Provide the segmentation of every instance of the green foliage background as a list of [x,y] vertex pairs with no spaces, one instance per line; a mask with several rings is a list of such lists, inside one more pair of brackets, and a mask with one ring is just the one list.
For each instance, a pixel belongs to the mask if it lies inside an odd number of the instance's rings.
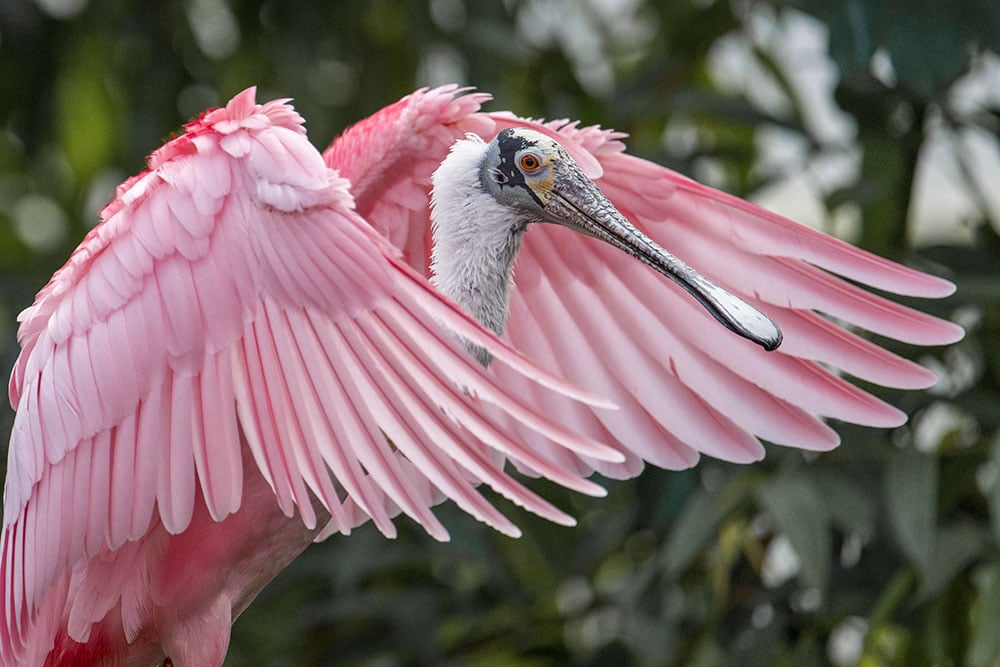
[[[96,212],[119,181],[142,169],[144,157],[190,117],[252,84],[261,99],[293,96],[317,146],[324,146],[349,123],[446,74],[495,94],[494,107],[532,116],[577,118],[630,132],[630,150],[745,196],[829,156],[857,156],[846,182],[819,189],[827,222],[851,214],[861,222],[850,239],[874,251],[946,275],[960,286],[954,298],[919,306],[968,326],[968,338],[949,350],[920,350],[890,342],[890,347],[937,369],[945,379],[931,392],[901,393],[871,388],[911,414],[910,425],[889,432],[838,425],[844,445],[820,457],[772,447],[765,462],[747,468],[706,460],[689,472],[646,471],[638,480],[608,483],[609,498],[587,500],[538,483],[533,486],[581,519],[574,530],[552,526],[510,508],[526,535],[518,541],[500,537],[447,505],[439,509],[454,540],[439,545],[402,519],[400,539],[388,542],[369,526],[312,547],[266,591],[235,626],[229,665],[426,664],[518,665],[929,664],[991,665],[1000,662],[1000,352],[1000,255],[995,182],[986,182],[965,148],[970,135],[996,148],[1000,127],[998,95],[963,104],[956,91],[972,70],[1000,64],[1000,5],[992,0],[893,2],[886,0],[723,1],[719,0],[522,1],[464,0],[337,2],[250,0],[132,3],[120,0],[5,0],[0,6],[0,370],[6,376],[17,354],[14,318],[96,221]],[[963,242],[911,247],[915,180],[931,134],[943,138],[951,178],[968,196]],[[779,27],[804,17],[820,28],[822,65],[834,73],[828,102],[850,121],[847,135],[832,139],[821,131],[798,82],[814,65],[781,58]],[[722,43],[738,43],[757,77],[742,87],[721,85],[710,64]],[[776,131],[802,148],[797,158],[762,169],[761,136]],[[0,440],[6,442],[13,414],[0,410]],[[681,142],[663,139],[682,127]]]

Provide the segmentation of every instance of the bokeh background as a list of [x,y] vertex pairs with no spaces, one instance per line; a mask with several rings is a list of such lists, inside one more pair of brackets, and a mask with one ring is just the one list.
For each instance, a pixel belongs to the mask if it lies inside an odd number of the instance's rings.
[[[87,232],[116,184],[143,167],[144,157],[193,115],[254,84],[261,99],[293,97],[317,146],[323,147],[349,124],[420,86],[457,81],[495,94],[491,108],[548,118],[567,117],[628,131],[630,150],[893,258],[947,276],[959,285],[953,298],[918,306],[967,326],[968,338],[949,349],[891,348],[940,372],[941,384],[926,393],[891,393],[870,387],[911,414],[909,425],[890,431],[840,426],[842,447],[819,456],[771,447],[764,463],[743,468],[707,459],[688,472],[648,469],[638,480],[608,483],[609,497],[593,501],[532,481],[533,487],[580,518],[574,530],[552,526],[507,506],[526,533],[519,541],[499,536],[447,505],[439,509],[454,541],[438,545],[404,519],[399,540],[387,541],[369,526],[310,548],[236,623],[228,665],[720,665],[993,665],[1000,661],[1000,236],[1000,5],[993,0],[940,1],[844,0],[765,1],[751,0],[461,0],[337,2],[202,0],[133,3],[122,0],[4,0],[0,5],[0,371],[6,377],[16,356],[15,317]],[[7,441],[13,413],[0,408],[0,441]]]

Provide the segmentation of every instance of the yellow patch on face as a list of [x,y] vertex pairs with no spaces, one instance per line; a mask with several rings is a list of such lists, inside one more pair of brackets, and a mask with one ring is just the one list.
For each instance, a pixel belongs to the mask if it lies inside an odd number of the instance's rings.
[[553,170],[549,169],[542,174],[526,178],[526,183],[532,190],[543,205],[548,205],[551,198],[555,182]]
[[520,155],[518,161],[526,184],[543,206],[547,206],[551,198],[555,183],[555,171],[552,164],[552,160],[546,155],[540,155],[533,150]]

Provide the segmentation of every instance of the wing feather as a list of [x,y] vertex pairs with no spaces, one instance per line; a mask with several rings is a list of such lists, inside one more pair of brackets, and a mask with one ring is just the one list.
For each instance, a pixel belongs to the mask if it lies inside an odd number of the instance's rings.
[[[142,484],[136,484],[136,415],[131,415],[114,428],[111,467],[111,486],[118,491],[110,496],[108,542],[110,550],[116,549],[130,539],[139,539],[132,532],[132,517],[134,508],[143,504]],[[65,476],[64,467],[54,467],[52,473]]]
[[422,485],[409,484],[410,478],[403,469],[398,458],[390,446],[369,402],[370,390],[364,378],[364,371],[359,367],[339,327],[323,326],[314,316],[311,320],[329,356],[338,360],[337,366],[332,367],[352,408],[352,414],[358,418],[366,436],[355,450],[362,463],[378,484],[401,510],[422,526],[433,538],[444,541],[449,538],[445,528],[428,508],[431,500],[428,490]]
[[[348,398],[344,395],[332,369],[336,358],[331,359],[319,340],[308,316],[300,311],[290,311],[286,313],[289,321],[289,330],[295,341],[290,348],[297,356],[304,372],[301,377],[303,387],[301,407],[318,426],[319,432],[333,433],[333,438],[316,438],[314,445],[346,493],[373,521],[379,530],[389,537],[395,537],[395,528],[385,510],[385,497],[380,488],[372,483],[372,478],[366,474],[354,450],[368,438],[359,423],[357,414],[350,406]],[[354,522],[349,520],[344,524],[337,524],[337,530],[348,530]]]
[[267,405],[258,402],[258,398],[263,398],[263,390],[253,391],[254,382],[263,380],[263,374],[259,372],[259,365],[256,354],[253,350],[253,340],[246,335],[233,353],[233,383],[239,423],[257,466],[275,494],[278,505],[285,516],[291,517],[294,512],[292,489],[285,467],[281,463],[279,454],[273,438],[265,432],[265,427],[270,425]]
[[279,387],[281,380],[279,375],[273,372],[275,352],[272,343],[271,335],[262,316],[258,315],[243,339],[244,360],[249,372],[250,399],[255,407],[257,434],[267,453],[269,468],[286,488],[291,500],[301,513],[303,522],[309,528],[315,527],[317,520],[300,471],[294,464],[293,454],[283,445],[283,441],[292,437],[288,424],[287,405]]
[[519,333],[513,340],[519,348],[533,340],[532,345],[556,332],[555,339],[547,347],[557,364],[557,368],[568,377],[574,377],[582,386],[593,387],[605,395],[614,396],[631,409],[599,413],[598,418],[613,436],[648,461],[665,468],[676,469],[691,467],[698,459],[696,451],[654,420],[643,406],[634,404],[629,391],[607,366],[606,361],[586,339],[577,326],[563,326],[569,311],[562,301],[563,297],[544,276],[534,285],[539,299],[525,300],[526,312],[520,323]]
[[[849,330],[841,327],[811,311],[795,309],[784,309],[772,312],[773,318],[785,335],[782,352],[789,355],[813,359],[844,371],[855,377],[885,386],[907,389],[923,389],[933,385],[938,380],[936,375],[918,364],[892,353]],[[757,307],[764,307],[762,303],[756,302]]]
[[[7,563],[11,573],[10,583],[7,592],[12,602],[8,607],[8,612],[5,616],[8,626],[13,625],[9,630],[18,642],[22,641],[24,636],[25,616],[27,615],[26,590],[30,586],[25,582],[24,569],[27,559],[24,547],[24,532],[31,525],[24,522],[17,525],[10,535],[12,546]],[[33,591],[35,586],[33,581],[30,587]]]
[[[426,476],[430,482],[467,512],[503,533],[512,536],[520,535],[518,529],[482,497],[464,477],[454,459],[463,458],[467,465],[472,457],[461,445],[442,431],[436,430],[436,435],[443,435],[446,440],[437,442],[437,447],[430,447],[423,443],[433,441],[424,428],[430,421],[413,421],[400,411],[409,407],[414,398],[401,385],[391,389],[390,382],[397,380],[385,365],[376,358],[374,364],[365,363],[364,345],[354,322],[346,322],[338,326],[350,353],[355,357],[348,366],[365,403],[393,445]],[[400,399],[397,403],[389,400],[388,395]],[[448,450],[447,457],[442,449]]]
[[314,473],[305,462],[309,459],[302,454],[303,443],[300,425],[296,421],[282,367],[281,358],[268,312],[274,306],[266,301],[262,306],[260,316],[255,320],[253,331],[257,363],[254,369],[261,374],[255,379],[254,389],[261,410],[268,410],[270,425],[265,431],[272,440],[272,445],[279,454],[279,463],[290,482],[293,497],[307,528],[314,528],[317,524],[317,519],[308,494],[307,486],[318,486],[314,478]]
[[[609,173],[621,174],[614,185],[629,188],[632,194],[630,201],[642,201],[644,188],[655,183],[669,183],[677,190],[670,204],[679,208],[677,215],[690,221],[698,220],[698,226],[755,254],[801,260],[874,287],[899,294],[936,298],[947,296],[954,291],[954,285],[945,280],[884,259],[835,238],[808,228],[746,201],[700,184],[679,174],[625,154],[618,154],[605,158]],[[637,211],[637,215],[654,219],[658,213]]]
[[[456,450],[455,461],[473,476],[467,482],[473,486],[483,482],[512,502],[554,522],[564,525],[575,525],[574,519],[543,499],[503,472],[504,457],[486,448],[476,446],[475,441],[463,442]],[[443,438],[454,439],[461,436],[455,430],[452,422],[445,419],[427,403],[424,385],[418,381],[412,383],[412,375],[407,383],[407,396],[412,405],[410,415],[420,423],[423,430],[432,441],[439,441]],[[498,452],[508,448],[507,444],[495,428],[490,430],[475,429],[475,435],[484,443],[496,447]],[[603,495],[603,488],[576,478],[569,478],[561,471],[555,471],[552,480],[572,488],[598,489],[597,495]],[[513,535],[520,535],[520,530],[501,516],[503,527]],[[473,414],[469,420],[473,424],[479,420]],[[480,504],[485,500],[473,496]],[[475,493],[470,485],[469,491]]]
[[[724,364],[676,337],[667,322],[663,321],[642,301],[632,301],[628,286],[615,275],[611,273],[603,284],[611,298],[601,304],[608,308],[606,321],[619,323],[618,339],[631,348],[630,365],[636,374],[675,377],[692,391],[749,432],[776,443],[814,449],[828,449],[839,442],[835,432],[814,416],[753,384]],[[650,351],[663,348],[671,351],[666,359]]]
[[[659,360],[663,368],[671,368],[671,355],[679,356],[685,347],[694,348],[779,398],[814,413],[872,425],[888,426],[900,423],[901,413],[808,361],[787,356],[780,349],[775,355],[759,350],[714,324],[714,320],[675,286],[612,248],[569,234],[565,230],[542,227],[531,232],[524,245],[518,276],[518,289],[513,297],[510,328],[512,339],[519,348],[532,350],[544,334],[563,341],[567,332],[557,327],[561,320],[552,321],[520,336],[519,301],[539,303],[524,315],[542,317],[564,297],[562,291],[576,282],[585,283],[591,291],[586,306],[579,305],[575,312],[586,321],[603,317],[618,319],[614,314],[600,314],[607,304],[622,304],[621,309],[643,307],[657,314],[659,324],[654,330],[662,342],[648,340],[642,347]],[[577,260],[572,267],[563,263],[560,257],[572,257]],[[576,339],[579,346],[591,345],[586,339]],[[585,386],[589,386],[579,376],[569,375]],[[614,353],[598,347],[602,355]],[[558,300],[554,295],[553,289],[559,289]],[[544,276],[556,276],[550,282]],[[621,402],[621,396],[610,394]]]
[[[38,532],[43,528],[38,521],[38,509],[40,504],[36,503],[29,507],[27,513],[27,518],[30,522],[26,523],[23,539],[23,564],[21,574],[25,587],[24,596],[29,600],[35,594],[37,583],[35,579],[35,570],[39,560],[38,545]],[[26,620],[30,620],[34,613],[29,613]]]
[[[621,462],[624,457],[619,451],[592,439],[584,439],[561,424],[541,417],[541,413],[507,388],[484,381],[482,368],[466,354],[457,355],[455,345],[446,345],[443,339],[438,336],[421,336],[420,344],[440,356],[441,364],[464,389],[480,399],[497,406],[525,425],[569,451],[613,462]],[[557,389],[575,400],[594,401],[595,407],[606,407],[606,403],[595,400],[594,395],[577,391],[564,390],[566,383],[537,369],[532,370],[530,363],[523,356],[501,349],[500,361],[539,384]],[[455,328],[456,333],[477,343],[490,343],[482,328],[473,328],[467,317],[453,311],[447,323]],[[419,311],[411,306],[406,309],[408,314],[419,326],[421,331],[435,331],[431,313]]]
[[[321,455],[316,446],[315,429],[322,425],[308,419],[308,413],[302,410],[302,382],[307,376],[302,362],[297,363],[298,354],[284,313],[268,300],[264,305],[260,331],[266,329],[269,335],[258,339],[268,348],[263,356],[267,361],[265,369],[271,395],[270,403],[283,426],[281,438],[276,444],[286,451],[286,466],[291,460],[295,464],[288,474],[293,474],[297,470],[310,490],[317,496],[332,515],[335,523],[348,531],[350,526],[329,475],[325,470]],[[308,498],[298,498],[298,503],[308,502]]]
[[157,476],[157,502],[160,518],[167,531],[172,534],[179,534],[188,526],[194,509],[194,492],[196,483],[192,447],[192,436],[195,428],[192,417],[196,410],[193,400],[193,378],[185,375],[168,375],[161,389],[160,411],[163,415],[164,428],[158,435],[162,442],[161,458]]
[[96,554],[105,546],[108,526],[109,504],[111,494],[110,479],[110,454],[111,440],[109,431],[102,431],[94,437],[90,444],[92,453],[90,461],[90,481],[87,496],[87,512],[81,522],[86,523],[85,534],[85,553],[89,555]]
[[238,427],[234,410],[235,402],[229,353],[218,353],[207,358],[201,374],[194,386],[196,393],[194,404],[195,415],[193,445],[194,460],[202,495],[213,519],[218,521],[236,511],[240,506],[242,486],[242,460],[238,445],[239,441]]
[[136,451],[133,466],[134,473],[133,502],[128,529],[127,540],[138,540],[147,532],[155,510],[157,488],[155,482],[159,461],[158,450],[162,426],[158,425],[156,412],[160,407],[159,403],[154,403],[155,395],[150,395],[154,400],[148,397],[139,402],[135,415],[135,433],[133,446]]
[[[670,369],[660,367],[660,372],[650,372],[660,364],[642,349],[634,344],[629,329],[620,326],[622,320],[615,315],[614,306],[623,303],[613,298],[606,303],[594,303],[593,292],[579,281],[565,280],[558,284],[560,298],[549,299],[549,303],[565,306],[563,310],[551,313],[556,320],[562,320],[581,333],[581,344],[600,353],[601,362],[614,374],[636,410],[646,410],[650,418],[683,442],[705,443],[700,451],[738,462],[750,462],[763,457],[763,449],[759,442],[716,409],[710,407],[694,392],[678,380]],[[567,273],[573,270],[565,261],[565,255],[553,253],[553,257],[559,256]],[[622,410],[625,415],[633,410]],[[607,312],[599,312],[603,306]]]
[[[89,504],[90,476],[92,447],[90,441],[81,443],[68,457],[68,468],[72,470],[73,478],[73,508],[87,508]],[[79,559],[85,552],[86,530],[88,526],[85,513],[75,513],[74,519],[71,523],[70,558],[74,560]],[[17,604],[16,609],[20,610],[24,608]],[[23,583],[18,585],[23,588]]]

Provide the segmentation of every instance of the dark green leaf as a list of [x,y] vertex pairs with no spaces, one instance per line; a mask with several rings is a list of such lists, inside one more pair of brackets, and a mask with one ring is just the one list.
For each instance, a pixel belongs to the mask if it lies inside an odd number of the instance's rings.
[[997,631],[997,619],[1000,619],[1000,566],[994,564],[976,571],[972,579],[976,592],[976,602],[972,609],[971,619],[972,634],[966,659],[968,667],[988,667],[997,664],[1000,659],[1000,635]]
[[666,570],[670,576],[675,576],[681,572],[699,555],[716,532],[723,515],[720,498],[703,490],[699,490],[691,495],[671,530],[662,555],[662,561]]
[[886,505],[890,522],[895,536],[904,552],[925,571],[930,568],[935,549],[936,531],[938,459],[934,456],[914,451],[894,452],[889,458],[885,485]]
[[775,530],[786,535],[791,545],[800,557],[802,566],[802,576],[805,582],[825,593],[828,585],[832,550],[830,535],[830,516],[827,503],[814,481],[803,475],[786,475],[771,480],[759,488],[757,494],[764,508],[773,519]]

